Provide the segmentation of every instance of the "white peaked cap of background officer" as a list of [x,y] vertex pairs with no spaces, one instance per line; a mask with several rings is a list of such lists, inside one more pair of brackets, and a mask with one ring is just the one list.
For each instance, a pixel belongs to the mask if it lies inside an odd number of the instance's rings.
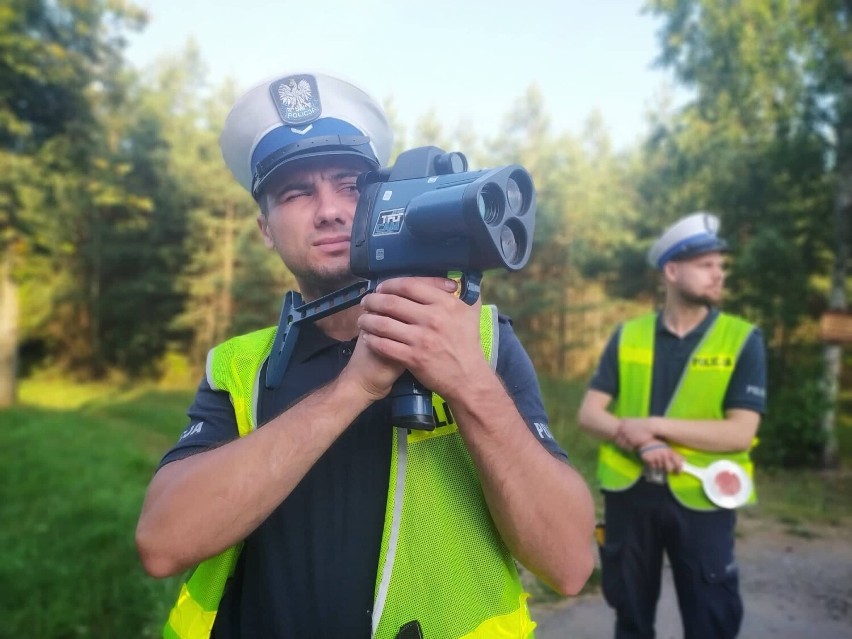
[[257,84],[236,101],[226,119],[219,141],[223,158],[238,182],[257,199],[268,179],[283,166],[295,160],[326,155],[348,155],[364,158],[373,169],[386,165],[389,158],[393,139],[392,130],[379,103],[358,87],[344,80],[320,73],[302,72],[283,74]]
[[696,212],[681,219],[666,229],[650,249],[648,255],[648,261],[653,268],[661,269],[668,261],[685,259],[710,252],[723,252],[729,250],[726,241],[717,236],[720,224],[718,216],[705,212]]

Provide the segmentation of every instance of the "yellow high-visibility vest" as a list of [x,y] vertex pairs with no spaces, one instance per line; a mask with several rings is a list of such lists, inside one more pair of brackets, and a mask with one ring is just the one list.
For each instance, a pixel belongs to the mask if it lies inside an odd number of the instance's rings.
[[[720,312],[693,352],[664,415],[676,419],[724,419],[723,400],[739,355],[753,329],[752,325],[742,319]],[[622,327],[618,348],[619,378],[619,393],[613,411],[619,417],[649,417],[657,314],[650,313],[626,322]],[[626,490],[638,480],[642,472],[642,463],[637,452],[626,452],[609,441],[599,447],[598,478],[602,489],[612,491]],[[719,509],[705,495],[699,479],[687,473],[668,473],[667,478],[669,488],[681,504],[693,510],[714,510]],[[686,461],[702,468],[719,459],[730,459],[742,465],[751,478],[753,469],[748,450],[712,453],[672,444],[672,448],[684,456]],[[748,503],[755,503],[756,495],[753,488]]]
[[[441,425],[433,431],[394,429],[387,503],[374,596],[372,637],[393,639],[403,625],[417,619],[426,637],[456,639],[531,638],[536,624],[530,618],[527,601],[513,558],[497,531],[489,513],[474,464],[442,399],[433,393],[433,408]],[[241,437],[256,429],[256,395],[261,367],[271,349],[275,327],[232,339],[214,348],[208,356],[207,375],[211,387],[230,392]],[[235,546],[200,564],[183,585],[163,631],[165,639],[208,639],[228,577],[233,571],[240,548]],[[497,308],[483,305],[480,318],[481,343],[486,357],[496,368]]]

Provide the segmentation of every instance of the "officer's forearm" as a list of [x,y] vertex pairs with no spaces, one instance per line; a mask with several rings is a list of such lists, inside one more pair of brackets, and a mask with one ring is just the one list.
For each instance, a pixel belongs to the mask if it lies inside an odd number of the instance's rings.
[[606,410],[612,398],[604,393],[590,389],[585,394],[578,413],[577,419],[579,426],[592,435],[603,440],[612,441],[618,432],[622,420]]
[[761,416],[753,411],[741,409],[728,410],[723,420],[685,420],[662,417],[651,417],[651,432],[671,443],[709,452],[718,452],[741,451],[749,448],[756,433]]
[[316,461],[369,403],[358,391],[336,380],[307,397],[256,431],[222,446],[166,465],[158,471],[149,486],[136,531],[136,543],[144,568],[153,576],[162,577],[176,574],[244,539],[286,498]]
[[592,538],[594,519],[593,501],[585,481],[570,466],[552,456],[532,435],[496,375],[486,380],[480,379],[466,389],[466,400],[450,404],[466,444],[477,467],[489,510],[504,541],[518,560],[555,589],[564,594],[575,594],[585,583],[594,565]]

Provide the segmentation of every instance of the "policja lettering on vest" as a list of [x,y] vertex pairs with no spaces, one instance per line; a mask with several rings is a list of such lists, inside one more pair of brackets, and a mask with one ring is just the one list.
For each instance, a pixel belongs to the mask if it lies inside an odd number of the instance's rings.
[[709,368],[732,368],[734,363],[733,358],[722,356],[713,356],[711,357],[693,357],[691,364],[694,367]]
[[443,399],[440,403],[440,413],[437,405],[433,402],[433,415],[438,428],[450,425],[455,425],[455,421],[449,406]]

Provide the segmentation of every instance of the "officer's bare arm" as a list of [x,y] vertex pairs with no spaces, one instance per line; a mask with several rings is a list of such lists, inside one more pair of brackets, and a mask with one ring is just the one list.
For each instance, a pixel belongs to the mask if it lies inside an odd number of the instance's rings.
[[594,506],[588,487],[582,477],[572,468],[549,453],[532,435],[496,374],[487,368],[471,379],[464,392],[447,398],[459,425],[459,429],[477,466],[488,506],[503,539],[518,560],[557,591],[567,595],[576,594],[586,582],[594,566],[592,536],[594,525]]
[[578,422],[583,429],[601,439],[613,441],[625,449],[632,450],[646,445],[652,440],[660,440],[710,452],[738,451],[748,449],[757,431],[761,416],[754,411],[742,409],[728,409],[723,420],[688,420],[659,417],[621,419],[607,411],[611,398],[608,394],[590,389],[586,393],[578,413]]
[[220,447],[168,464],[157,472],[148,489],[136,531],[136,543],[144,569],[154,577],[163,577],[177,574],[237,543],[258,526],[293,489],[321,455],[373,399],[359,385],[342,376],[310,395],[256,431]]
[[625,420],[614,415],[607,409],[613,399],[609,394],[589,388],[585,394],[578,413],[578,422],[581,427],[594,436],[605,441],[610,441],[628,451],[638,450],[646,446],[665,443],[663,439],[648,432],[642,437],[637,436],[631,439],[624,438],[625,425],[628,421],[637,422],[641,420]]
[[760,421],[760,414],[754,411],[745,409],[730,409],[725,412],[725,418],[721,420],[687,420],[658,417],[648,418],[648,430],[653,436],[696,449],[711,452],[741,451],[749,448],[757,432]]
[[619,427],[620,419],[607,410],[612,400],[612,396],[603,392],[589,388],[585,394],[578,413],[578,422],[581,428],[598,438],[609,441],[615,437]]

